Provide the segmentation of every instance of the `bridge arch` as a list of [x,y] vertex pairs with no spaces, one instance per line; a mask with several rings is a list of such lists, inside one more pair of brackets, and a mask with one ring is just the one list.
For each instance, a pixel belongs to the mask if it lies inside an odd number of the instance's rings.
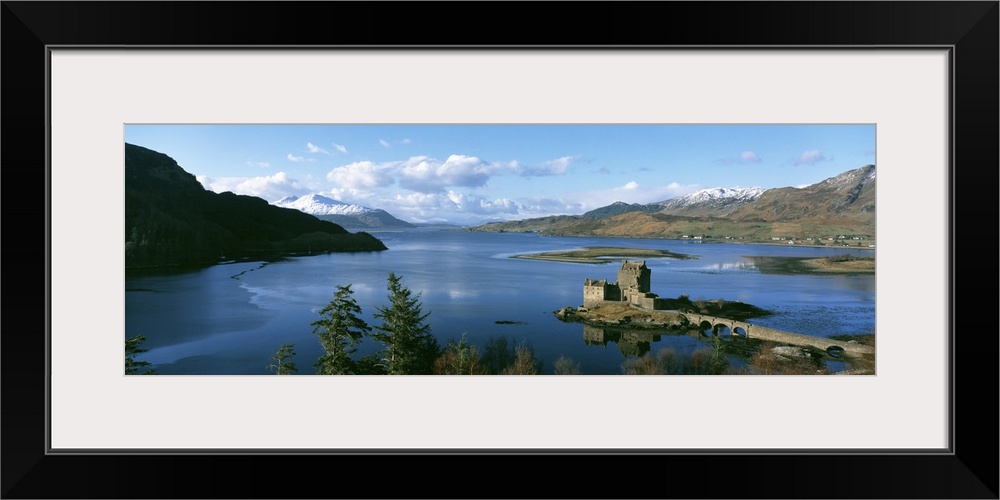
[[713,333],[713,326],[711,322],[703,318],[699,323],[699,331],[702,336],[711,336]]
[[713,326],[713,336],[728,336],[732,335],[731,329],[728,324],[720,323]]
[[732,331],[732,335],[746,338],[747,336],[748,338],[748,333],[745,327],[741,326],[735,326]]

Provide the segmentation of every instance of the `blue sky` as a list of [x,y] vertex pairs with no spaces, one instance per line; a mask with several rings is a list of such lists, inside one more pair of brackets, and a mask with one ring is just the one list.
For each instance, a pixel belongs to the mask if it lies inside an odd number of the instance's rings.
[[410,222],[441,222],[468,224],[560,214],[577,214],[615,202],[650,203],[712,187],[777,187],[809,185],[851,169],[875,163],[875,125],[555,125],[126,125],[124,141],[165,153],[210,190],[258,196],[270,202],[289,196],[316,193],[345,202],[380,208]]

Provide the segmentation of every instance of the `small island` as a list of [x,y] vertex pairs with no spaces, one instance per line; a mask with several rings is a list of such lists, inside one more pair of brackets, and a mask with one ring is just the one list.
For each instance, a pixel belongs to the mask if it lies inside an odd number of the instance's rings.
[[512,258],[594,264],[604,264],[613,262],[622,257],[666,258],[683,259],[698,259],[695,255],[684,254],[660,249],[646,249],[615,247],[600,247],[594,246],[575,250],[559,251],[528,254],[513,255]]
[[844,254],[817,258],[801,257],[747,256],[762,273],[769,274],[795,274],[818,273],[859,274],[875,274],[876,266],[875,257],[868,257]]

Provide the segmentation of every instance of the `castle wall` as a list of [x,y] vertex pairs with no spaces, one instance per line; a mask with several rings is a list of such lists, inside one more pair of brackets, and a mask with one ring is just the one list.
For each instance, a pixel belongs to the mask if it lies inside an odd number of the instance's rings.
[[629,302],[633,305],[640,308],[650,310],[667,310],[667,305],[666,300],[662,299],[651,293],[645,294],[631,294]]
[[597,285],[599,286],[584,286],[584,305],[589,307],[598,304],[604,300],[604,286]]
[[621,290],[616,284],[600,281],[596,282],[587,282],[584,287],[584,306],[588,307],[600,304],[605,301],[621,301]]

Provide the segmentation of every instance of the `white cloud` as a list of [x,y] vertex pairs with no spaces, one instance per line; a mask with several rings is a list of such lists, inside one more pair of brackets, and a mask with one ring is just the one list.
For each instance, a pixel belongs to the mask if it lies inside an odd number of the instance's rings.
[[573,160],[578,158],[575,156],[565,156],[560,158],[544,162],[539,165],[531,167],[526,167],[520,170],[520,175],[525,176],[547,176],[562,175],[566,174],[569,166]]
[[382,208],[391,211],[386,207],[391,207],[391,200],[387,201],[384,197],[379,197],[379,192],[370,189],[337,187],[318,193],[342,202],[364,205],[375,208]]
[[347,154],[346,153],[348,152],[346,147],[342,145],[334,143],[333,144],[334,148],[341,153]]
[[791,162],[795,165],[812,165],[828,159],[820,150],[810,150],[804,152]]
[[470,188],[483,187],[492,176],[516,172],[518,168],[517,162],[486,162],[476,157],[461,155],[451,155],[444,162],[428,156],[415,156],[405,160],[376,163],[368,161],[357,162],[335,168],[327,174],[327,179],[338,184],[342,188],[366,189],[390,186],[396,182],[405,189],[425,193],[443,192],[450,187],[465,187]]
[[311,162],[316,160],[306,158],[304,157],[294,155],[290,152],[287,156],[287,159],[292,162]]
[[414,157],[409,159],[400,171],[401,175],[400,184],[404,187],[415,191],[428,192],[438,191],[446,186],[481,187],[485,185],[489,178],[488,168],[479,158],[461,155],[452,155],[443,163],[428,157]]
[[518,214],[521,206],[512,200],[505,198],[490,199],[468,194],[459,193],[454,191],[449,191],[446,196],[458,209],[466,213],[471,213],[485,215],[508,214]]
[[448,187],[484,187],[492,175],[514,171],[517,163],[488,163],[476,157],[461,155],[452,155],[444,162],[425,156],[412,157],[399,165],[400,185],[405,188],[415,191],[428,193],[441,191]]
[[759,163],[762,161],[753,151],[745,150],[740,153],[739,158],[740,163]]
[[515,219],[530,216],[518,202],[504,198],[490,199],[467,193],[450,190],[442,193],[428,193],[414,192],[406,194],[396,194],[393,198],[373,201],[367,206],[375,206],[383,209],[402,219],[418,222],[446,222],[458,224],[478,224],[485,220],[498,220]]
[[323,148],[316,145],[310,142],[307,142],[307,148],[310,153],[321,153],[325,154],[330,155],[331,153]]
[[327,174],[327,179],[338,184],[339,187],[358,189],[363,188],[373,188],[390,186],[395,182],[392,174],[393,164],[378,164],[368,161],[361,161],[335,168]]
[[405,139],[389,141],[384,139],[377,139],[380,145],[385,148],[390,148],[393,144],[400,145],[408,145],[412,143],[411,139],[407,138],[403,138]]
[[220,193],[229,191],[238,194],[260,197],[270,202],[289,196],[301,196],[310,192],[311,188],[298,180],[290,177],[284,171],[268,176],[245,178],[212,178],[204,176],[197,176],[198,181],[209,190]]

